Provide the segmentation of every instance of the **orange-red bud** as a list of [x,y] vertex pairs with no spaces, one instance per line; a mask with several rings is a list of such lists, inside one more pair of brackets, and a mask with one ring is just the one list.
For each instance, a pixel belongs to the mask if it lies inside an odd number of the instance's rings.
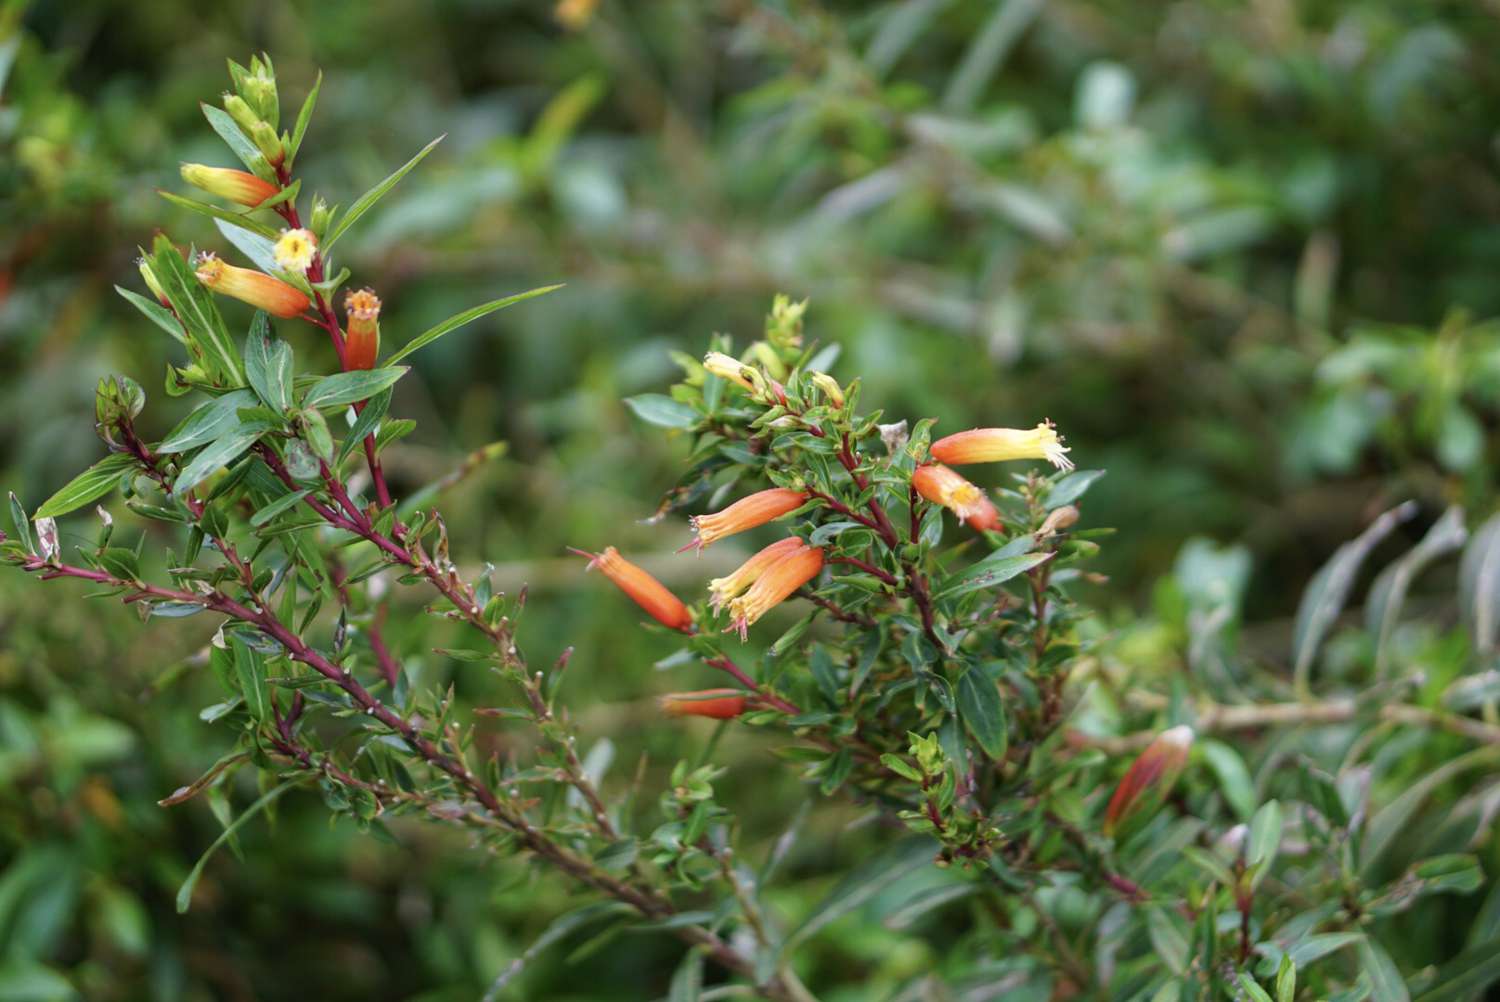
[[196,278],[213,291],[233,297],[281,318],[294,318],[309,308],[310,300],[305,294],[291,285],[257,271],[229,265],[211,254],[203,254],[197,263]]
[[699,716],[722,720],[736,718],[746,710],[748,701],[745,693],[739,690],[725,688],[668,694],[659,698],[659,706],[664,713],[674,716]]
[[933,443],[930,449],[932,457],[941,462],[959,465],[1025,459],[1044,459],[1061,469],[1071,469],[1074,465],[1066,456],[1067,451],[1052,424],[1044,421],[1032,429],[987,428],[970,430],[947,436]]
[[800,507],[809,498],[806,493],[786,488],[771,488],[754,493],[732,504],[718,513],[693,517],[690,523],[695,532],[695,539],[681,549],[695,547],[699,550],[716,540],[765,524]]
[[923,498],[946,507],[974,528],[982,530],[997,530],[1002,526],[998,512],[984,491],[947,467],[940,464],[928,464],[917,467],[912,476],[912,485]]
[[276,185],[245,171],[227,168],[216,168],[200,164],[184,163],[179,170],[183,180],[211,194],[248,207],[255,207],[281,191]]
[[348,318],[345,357],[345,369],[350,370],[365,370],[373,368],[379,352],[379,330],[378,319],[381,306],[380,301],[370,289],[350,292],[346,297],[345,304]]
[[1126,834],[1138,824],[1148,819],[1161,806],[1184,771],[1194,737],[1193,729],[1184,725],[1171,728],[1155,738],[1131,765],[1117,787],[1107,807],[1103,829],[1104,835]]
[[581,550],[572,551],[590,559],[588,569],[598,568],[622,591],[653,618],[664,625],[685,632],[691,631],[692,618],[687,606],[668,589],[643,569],[621,557],[612,545],[597,555]]
[[742,640],[746,638],[748,628],[773,607],[783,601],[819,574],[824,562],[823,549],[803,545],[772,563],[761,572],[747,591],[729,602],[730,613],[733,618],[733,629],[739,633]]

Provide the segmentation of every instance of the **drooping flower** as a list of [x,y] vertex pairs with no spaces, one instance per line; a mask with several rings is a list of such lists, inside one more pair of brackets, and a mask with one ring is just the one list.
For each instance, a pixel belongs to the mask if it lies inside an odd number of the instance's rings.
[[687,606],[668,589],[642,568],[622,558],[615,547],[611,546],[598,554],[575,549],[571,552],[590,558],[589,570],[597,568],[622,591],[654,619],[666,626],[685,632],[691,631],[692,618]]
[[835,379],[826,373],[812,370],[809,374],[810,381],[821,390],[833,406],[837,408],[842,408],[846,402],[843,390]]
[[998,512],[984,491],[941,463],[918,466],[912,476],[912,485],[923,498],[947,508],[974,528],[984,530],[999,530],[1001,523]]
[[716,612],[749,588],[767,568],[805,545],[800,538],[792,536],[771,544],[756,553],[726,577],[712,579],[709,583],[712,606]]
[[276,185],[245,171],[227,168],[217,168],[195,163],[183,163],[179,170],[184,181],[211,194],[248,207],[257,206],[280,191]]
[[659,697],[659,706],[664,713],[673,716],[699,716],[722,720],[735,718],[742,714],[747,707],[748,701],[745,693],[737,689],[723,688],[667,694]]
[[764,387],[764,376],[754,367],[741,362],[724,353],[715,351],[706,353],[703,364],[705,369],[710,373],[736,383],[752,393],[758,392]]
[[762,571],[747,591],[729,602],[729,610],[733,620],[733,629],[739,633],[742,640],[746,639],[748,627],[756,622],[769,610],[787,598],[818,575],[822,569],[824,557],[823,549],[804,545],[784,556]]
[[273,256],[278,266],[287,271],[299,274],[305,274],[315,258],[317,251],[317,238],[310,230],[299,228],[285,230],[273,246]]
[[1026,459],[1044,459],[1061,469],[1073,469],[1073,463],[1065,456],[1069,449],[1064,446],[1053,425],[1045,421],[1028,430],[999,428],[974,429],[950,435],[933,443],[930,450],[933,458],[941,462],[959,465]]
[[1193,728],[1183,725],[1168,729],[1155,738],[1130,766],[1115,791],[1107,807],[1103,830],[1105,836],[1124,835],[1154,814],[1169,795],[1185,768],[1194,738]]
[[808,498],[807,493],[787,488],[769,488],[745,497],[717,513],[694,517],[689,521],[695,533],[695,539],[681,549],[695,547],[700,551],[705,546],[717,540],[767,523],[800,507]]
[[345,355],[345,367],[349,370],[363,370],[373,368],[379,352],[379,328],[378,321],[381,302],[370,288],[351,292],[346,296],[345,303],[348,321]]
[[281,318],[294,318],[309,308],[310,300],[304,293],[289,284],[257,271],[229,265],[213,255],[205,253],[198,260],[195,277],[213,291],[233,297]]

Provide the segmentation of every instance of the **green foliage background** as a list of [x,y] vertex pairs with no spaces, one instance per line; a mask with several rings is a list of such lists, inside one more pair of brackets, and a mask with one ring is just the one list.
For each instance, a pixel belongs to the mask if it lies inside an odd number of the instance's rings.
[[[546,3],[68,1],[0,6],[0,484],[26,485],[28,509],[101,453],[88,417],[98,376],[123,371],[153,392],[151,438],[180,416],[155,392],[173,347],[110,290],[137,284],[132,258],[165,220],[175,238],[217,247],[217,233],[156,198],[184,159],[229,165],[195,105],[224,87],[224,57],[270,50],[289,103],[324,72],[323,98],[299,168],[329,198],[347,202],[441,131],[449,138],[345,244],[345,260],[381,294],[389,344],[476,302],[563,280],[567,289],[495,315],[425,351],[394,405],[421,426],[387,461],[399,494],[436,480],[484,442],[507,443],[444,498],[458,547],[492,558],[502,587],[532,586],[524,633],[538,661],[575,645],[569,673],[584,733],[615,738],[617,777],[703,753],[709,729],[653,726],[652,694],[692,684],[651,670],[670,648],[563,553],[565,545],[661,550],[661,534],[638,525],[673,478],[681,444],[640,425],[619,401],[674,379],[668,348],[698,352],[711,331],[756,336],[774,291],[811,297],[810,335],[844,345],[837,374],[865,377],[864,399],[894,415],[939,417],[939,430],[1057,420],[1082,467],[1109,469],[1085,506],[1089,524],[1117,526],[1096,598],[1119,629],[1115,658],[1143,676],[1166,676],[1185,659],[1195,562],[1177,556],[1194,536],[1244,546],[1251,556],[1242,643],[1249,661],[1283,674],[1296,596],[1334,549],[1398,499],[1420,502],[1407,544],[1453,502],[1482,517],[1492,510],[1500,381],[1499,268],[1500,19],[1485,5],[1401,0],[1173,3],[908,0],[890,3],[606,2],[582,30],[563,30]],[[458,834],[403,826],[393,847],[333,825],[313,795],[294,794],[210,866],[191,914],[173,913],[175,887],[222,826],[202,801],[167,810],[154,802],[201,773],[228,741],[195,716],[218,695],[201,669],[202,632],[102,603],[83,606],[8,573],[0,590],[0,999],[58,998],[121,999],[475,999],[571,899],[560,883],[466,850]],[[903,930],[854,914],[809,947],[830,999],[882,998],[928,966],[958,963],[940,917]],[[567,964],[586,934],[539,955],[509,997],[628,1000],[663,995],[679,948],[646,935],[590,944],[586,963]],[[729,735],[715,752],[733,771],[718,787],[768,849],[805,799],[755,735]],[[846,811],[800,836],[772,903],[795,917],[877,843]],[[480,706],[492,684],[430,654],[441,640],[415,615],[392,627],[400,652]],[[1446,958],[1479,902],[1467,900],[1410,935],[1413,953]],[[1416,645],[1442,675],[1453,609],[1438,602]],[[690,590],[736,556],[659,564]]]

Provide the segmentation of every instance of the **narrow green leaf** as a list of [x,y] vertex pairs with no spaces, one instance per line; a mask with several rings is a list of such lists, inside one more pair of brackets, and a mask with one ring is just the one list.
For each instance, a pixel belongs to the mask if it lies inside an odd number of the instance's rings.
[[137,308],[140,312],[179,342],[185,342],[185,336],[182,326],[172,314],[158,303],[123,287],[115,286],[115,291],[123,298]]
[[1297,969],[1290,957],[1283,955],[1278,968],[1275,985],[1277,996],[1277,1002],[1294,1002],[1297,978]]
[[92,502],[106,494],[118,483],[122,474],[133,466],[135,458],[125,453],[112,453],[94,464],[77,476],[48,499],[37,511],[34,518],[49,518],[61,516]]
[[1249,821],[1256,810],[1256,797],[1253,780],[1240,754],[1229,745],[1208,739],[1197,741],[1196,751],[1201,754],[1217,777],[1221,791],[1229,804],[1242,821]]
[[975,591],[993,587],[1022,574],[1050,558],[1053,554],[1046,552],[1007,556],[994,555],[986,558],[942,582],[935,597],[942,599],[955,598]]
[[242,825],[287,791],[302,781],[301,776],[286,781],[268,792],[257,800],[226,828],[197,861],[179,890],[176,899],[176,909],[179,914],[185,914],[189,909],[194,889],[202,874],[207,862],[215,852],[233,836]]
[[341,444],[335,465],[340,465],[367,436],[374,433],[381,420],[388,410],[392,395],[391,389],[387,388],[367,400],[363,409]]
[[1460,607],[1471,634],[1473,646],[1476,652],[1484,653],[1494,650],[1500,638],[1500,512],[1484,522],[1474,533],[1461,558],[1459,575]]
[[1417,811],[1434,790],[1468,769],[1480,765],[1492,765],[1493,760],[1500,759],[1500,745],[1488,745],[1468,752],[1429,770],[1391,802],[1370,817],[1361,849],[1360,872],[1368,874],[1399,835],[1408,829]]
[[256,398],[251,391],[242,389],[233,391],[202,404],[187,416],[157,447],[157,451],[167,454],[180,453],[197,447],[217,438],[231,427],[239,424],[238,410],[255,406]]
[[1410,1002],[1411,997],[1409,989],[1399,970],[1389,954],[1380,943],[1367,935],[1361,938],[1357,948],[1360,966],[1371,982],[1372,990],[1371,998],[1380,1002]]
[[241,213],[220,206],[191,199],[166,190],[158,189],[158,194],[173,205],[213,219],[220,225],[249,232],[264,237],[274,239],[277,235],[276,231],[270,226]]
[[289,344],[271,336],[267,315],[262,311],[257,311],[243,349],[247,380],[255,392],[267,406],[278,413],[284,413],[292,404],[293,353]]
[[1272,1002],[1271,996],[1247,973],[1242,972],[1237,975],[1238,984],[1252,1002]]
[[930,865],[936,844],[931,838],[913,836],[894,843],[864,862],[843,878],[833,889],[808,915],[803,922],[783,943],[782,950],[788,952],[835,920],[857,909],[884,889],[914,870]]
[[488,314],[520,302],[540,296],[563,287],[559,284],[532,289],[519,294],[478,305],[453,316],[430,328],[407,343],[386,361],[386,365],[392,365],[450,332]]
[[1463,1002],[1480,997],[1486,989],[1500,981],[1500,939],[1494,939],[1471,948],[1439,967],[1433,980],[1422,994],[1417,997],[1416,1002]]
[[227,465],[242,454],[272,427],[267,422],[253,421],[237,425],[202,449],[186,467],[180,471],[174,484],[174,491],[180,495],[192,489],[221,467]]
[[1390,637],[1399,619],[1410,585],[1426,566],[1447,553],[1460,549],[1468,538],[1463,509],[1453,505],[1430,528],[1419,543],[1384,569],[1371,585],[1365,605],[1365,626],[1377,640],[1376,676],[1383,679],[1388,672]]
[[325,408],[350,404],[367,399],[391,386],[410,370],[405,365],[367,370],[344,372],[321,378],[305,395],[302,402],[304,408]]
[[1063,477],[1056,482],[1047,493],[1045,500],[1046,507],[1050,510],[1069,504],[1083,496],[1093,483],[1105,475],[1105,470],[1078,470]]
[[222,235],[246,257],[258,269],[273,276],[279,275],[281,270],[275,259],[274,246],[277,235],[273,232],[269,236],[235,227],[222,220],[216,220],[216,225]]
[[279,515],[295,506],[312,491],[308,489],[304,489],[284,495],[255,512],[250,519],[251,526],[257,528],[262,526],[274,519]]
[[28,553],[35,553],[36,549],[31,530],[31,524],[19,499],[14,492],[9,492],[9,507],[14,531],[17,539],[23,544]]
[[246,707],[258,722],[263,723],[268,719],[269,713],[265,663],[262,655],[237,634],[228,633],[227,636],[231,644],[237,678]]
[[648,423],[662,427],[684,429],[693,427],[701,420],[700,415],[689,405],[675,400],[663,394],[645,394],[624,399],[624,403],[640,418]]
[[323,244],[322,251],[325,255],[341,235],[372,207],[434,148],[446,136],[439,136],[428,144],[405,164],[359,198],[347,211],[335,226]]
[[297,116],[291,136],[287,154],[287,168],[290,168],[296,157],[308,126],[319,95],[323,76],[320,69],[313,86],[303,103]]
[[268,171],[268,166],[264,157],[229,114],[220,108],[204,103],[199,104],[210,125],[251,172],[264,177]]
[[165,234],[158,234],[153,247],[153,270],[192,340],[202,352],[203,359],[210,374],[232,388],[244,385],[243,367],[234,343],[210,293],[198,280],[187,262]]
[[994,679],[982,667],[974,666],[965,671],[957,686],[957,702],[961,719],[966,729],[991,759],[998,761],[1004,758],[1007,747],[1007,725],[1004,706]]

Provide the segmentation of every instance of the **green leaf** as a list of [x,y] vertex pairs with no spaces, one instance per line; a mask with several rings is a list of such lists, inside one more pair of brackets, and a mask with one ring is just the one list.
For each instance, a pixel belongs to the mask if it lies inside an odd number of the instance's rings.
[[524,970],[525,965],[552,945],[578,930],[605,919],[621,917],[634,913],[630,907],[620,902],[607,901],[588,904],[566,913],[553,920],[524,953],[508,966],[492,984],[484,997],[483,1002],[495,1002],[505,987]]
[[928,837],[912,836],[890,845],[862,863],[842,879],[827,896],[815,906],[798,928],[787,937],[782,946],[783,953],[788,953],[830,923],[860,907],[902,877],[920,868],[930,865],[937,843]]
[[243,368],[233,341],[209,291],[197,279],[193,271],[166,235],[158,234],[154,245],[153,270],[193,342],[201,351],[210,375],[219,378],[232,388],[244,385]]
[[249,390],[240,389],[230,392],[207,402],[195,409],[169,434],[168,438],[157,446],[158,451],[167,454],[180,453],[197,447],[217,438],[230,428],[239,424],[238,410],[255,406],[256,396]]
[[227,633],[232,649],[236,674],[246,707],[258,722],[265,723],[269,716],[265,661],[262,655],[237,634]]
[[63,974],[50,967],[19,956],[0,962],[0,1002],[70,1002],[81,997],[73,985]]
[[118,483],[122,474],[134,465],[134,457],[125,453],[112,453],[94,464],[77,476],[46,501],[36,512],[34,518],[49,518],[64,515],[92,502],[106,494]]
[[35,543],[32,536],[30,519],[26,515],[23,506],[14,492],[9,492],[9,507],[14,531],[16,536],[23,545],[28,553],[36,553]]
[[1500,745],[1490,745],[1475,749],[1428,771],[1386,806],[1370,817],[1361,849],[1360,872],[1368,874],[1399,835],[1408,830],[1417,811],[1432,792],[1466,770],[1479,765],[1491,765],[1494,759],[1500,758]]
[[1500,512],[1484,522],[1475,532],[1461,558],[1459,575],[1460,608],[1469,627],[1475,651],[1483,653],[1494,650],[1500,637]]
[[293,353],[289,344],[271,336],[266,312],[257,311],[243,349],[247,381],[266,406],[279,413],[284,413],[292,404]]
[[1064,476],[1052,485],[1045,498],[1045,505],[1048,510],[1066,506],[1079,498],[1099,479],[1106,474],[1104,470],[1079,470]]
[[1256,880],[1260,880],[1270,868],[1278,854],[1283,832],[1284,815],[1279,800],[1269,800],[1256,811],[1250,822],[1246,853],[1246,865],[1257,869]]
[[1049,559],[1053,554],[1048,552],[1032,553],[1010,556],[1000,556],[1001,550],[981,560],[942,582],[934,596],[939,599],[949,599],[996,586],[1021,574]]
[[1219,780],[1220,789],[1226,800],[1242,821],[1249,821],[1256,810],[1256,798],[1253,781],[1245,764],[1239,753],[1230,746],[1214,740],[1205,739],[1197,742],[1197,748]]
[[670,983],[667,1002],[698,1002],[702,995],[703,955],[699,949],[695,948],[689,950],[675,972]]
[[202,449],[178,475],[173,487],[175,492],[181,495],[192,489],[221,467],[227,465],[243,453],[272,427],[264,421],[253,421],[237,425]]
[[137,308],[140,312],[179,342],[185,342],[185,335],[182,327],[173,314],[158,303],[123,287],[115,286],[115,291],[123,298]]
[[364,407],[342,442],[334,466],[340,465],[367,436],[374,433],[381,420],[387,413],[393,392],[388,388],[367,400]]
[[1271,996],[1246,973],[1240,972],[1237,976],[1238,984],[1252,1002],[1272,1002]]
[[1411,996],[1407,985],[1389,954],[1378,942],[1367,935],[1361,938],[1357,948],[1360,967],[1370,979],[1372,987],[1372,999],[1382,1002],[1410,1002]]
[[282,275],[282,270],[275,258],[274,247],[278,236],[274,231],[267,234],[252,232],[230,225],[220,218],[215,223],[221,234],[261,271],[273,276]]
[[1462,509],[1453,505],[1430,528],[1419,543],[1384,569],[1371,585],[1365,605],[1366,626],[1377,642],[1377,677],[1384,678],[1389,660],[1389,639],[1398,621],[1411,583],[1430,562],[1463,546],[1468,536]]
[[340,236],[374,205],[398,182],[426,156],[446,136],[439,136],[421,150],[405,164],[359,198],[347,211],[331,231],[323,245],[322,252],[326,255]]
[[522,293],[478,305],[453,316],[430,328],[407,343],[386,361],[386,365],[392,365],[450,332],[488,314],[522,301],[538,297],[564,287],[560,284],[535,288]]
[[1286,954],[1298,968],[1302,968],[1336,951],[1364,940],[1363,934],[1355,932],[1339,932],[1308,936],[1294,945]]
[[307,488],[285,495],[257,510],[250,519],[251,526],[258,528],[271,521],[284,512],[294,507],[306,497],[311,491]]
[[319,70],[314,84],[303,103],[296,119],[287,151],[287,161],[286,166],[289,171],[299,150],[318,98],[323,77]]
[[158,189],[158,194],[173,205],[204,216],[214,219],[222,231],[246,231],[251,234],[274,240],[278,235],[275,229],[261,222],[243,214],[220,206],[191,199],[163,189]]
[[301,406],[305,408],[326,408],[351,404],[369,398],[391,386],[410,370],[404,366],[382,368],[338,373],[320,379],[307,393],[303,399]]
[[179,889],[176,898],[176,909],[179,914],[185,914],[189,909],[194,888],[201,877],[207,862],[216,851],[233,836],[242,825],[287,791],[302,781],[301,776],[288,780],[264,794],[228,826],[200,857]]
[[661,394],[644,394],[624,399],[624,403],[640,418],[648,423],[663,427],[684,429],[694,427],[699,421],[701,416],[690,406]]
[[1471,948],[1439,967],[1433,980],[1422,994],[1417,997],[1416,1002],[1463,1002],[1480,997],[1485,990],[1500,980],[1500,939],[1494,939]]
[[974,666],[966,670],[960,679],[957,688],[957,703],[962,722],[970,734],[991,759],[999,761],[1004,758],[1007,748],[1007,724],[1004,706],[994,679],[982,667]]
[[1153,907],[1146,910],[1147,929],[1153,949],[1172,973],[1180,975],[1185,972],[1189,953],[1188,934],[1182,919],[1163,908]]
[[229,114],[218,107],[205,103],[200,103],[203,112],[210,125],[251,172],[263,177],[268,173],[268,166],[264,157]]
[[1297,969],[1290,957],[1283,955],[1280,961],[1276,977],[1277,1002],[1294,1002],[1297,978]]

